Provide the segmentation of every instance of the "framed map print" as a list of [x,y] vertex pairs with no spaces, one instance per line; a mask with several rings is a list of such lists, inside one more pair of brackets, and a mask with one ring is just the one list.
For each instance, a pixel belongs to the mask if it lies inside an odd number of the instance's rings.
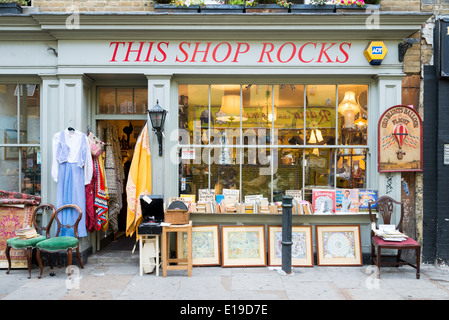
[[361,241],[360,236],[360,225],[317,225],[316,228],[317,254],[317,264],[321,266],[350,266],[348,265],[358,266],[362,265]]
[[[219,233],[219,229],[218,225],[203,225],[201,226],[196,226],[192,227],[192,265],[197,266],[205,266],[220,265]],[[187,259],[187,232],[179,232],[177,239],[177,247],[178,259]]]
[[[313,255],[312,232],[312,226],[292,226],[292,256],[291,260],[294,267],[313,267]],[[282,226],[268,226],[268,239],[269,247],[268,251],[269,263],[270,266],[282,266]]]
[[265,230],[265,226],[222,226],[222,267],[251,266],[266,266]]

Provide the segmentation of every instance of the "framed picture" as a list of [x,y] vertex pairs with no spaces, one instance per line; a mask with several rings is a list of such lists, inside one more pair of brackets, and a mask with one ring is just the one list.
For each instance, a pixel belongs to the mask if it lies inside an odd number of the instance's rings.
[[321,266],[358,266],[362,265],[361,241],[360,234],[360,225],[317,225],[316,228],[317,250],[317,264]]
[[[218,225],[205,225],[201,226],[196,226],[192,227],[192,265],[197,266],[211,266],[220,264],[219,232],[219,228]],[[177,251],[179,259],[187,259],[187,232],[180,233],[179,231],[177,239]]]
[[253,266],[266,266],[265,230],[265,226],[222,226],[222,267]]
[[[313,254],[312,231],[312,226],[292,226],[292,266],[299,267],[313,267]],[[282,226],[268,226],[268,240],[269,246],[268,253],[270,266],[282,266]]]

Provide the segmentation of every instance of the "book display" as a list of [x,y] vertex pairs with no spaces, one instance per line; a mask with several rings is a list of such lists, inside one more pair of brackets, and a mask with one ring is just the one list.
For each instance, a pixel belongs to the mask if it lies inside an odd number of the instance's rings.
[[[335,215],[368,214],[368,201],[377,201],[377,190],[371,189],[312,189],[312,202],[301,200],[303,198],[296,192],[292,202],[293,206],[292,213],[295,215]],[[202,189],[202,195],[208,194],[214,196],[198,197],[202,199],[194,203],[195,195],[183,195],[183,197],[170,199],[179,199],[185,202],[191,213],[216,214],[282,214],[282,201],[271,202],[266,198],[261,195],[246,195],[243,202],[239,202],[239,196],[237,192],[229,192],[228,190],[226,195],[215,195],[213,192],[207,193],[206,189]]]

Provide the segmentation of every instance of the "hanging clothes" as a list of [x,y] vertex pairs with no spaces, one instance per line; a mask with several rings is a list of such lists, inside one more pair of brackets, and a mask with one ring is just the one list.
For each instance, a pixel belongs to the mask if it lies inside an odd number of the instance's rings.
[[88,135],[87,135],[93,162],[93,173],[91,183],[86,186],[86,226],[88,231],[92,232],[96,230],[100,230],[105,225],[107,221],[108,199],[105,185],[104,174],[104,159],[102,156],[104,149],[104,142],[102,141],[91,132],[89,131]]
[[108,124],[107,127],[105,151],[105,172],[109,196],[108,213],[109,226],[112,228],[113,232],[118,232],[118,216],[122,207],[122,198],[123,188],[124,172],[122,162],[120,143],[118,136],[118,132],[116,128]]
[[137,140],[134,151],[133,157],[130,168],[126,188],[128,209],[127,207],[127,211],[126,236],[132,236],[141,222],[141,218],[140,195],[145,194],[151,194],[151,155],[149,143],[148,128],[148,123],[146,123],[141,132]]
[[104,171],[104,159],[102,155],[99,155],[94,163],[94,172],[96,172],[96,182],[95,195],[94,206],[96,211],[96,215],[97,219],[95,229],[105,231],[108,226],[108,202],[109,198],[106,183]]
[[[95,228],[97,222],[97,218],[95,209],[94,205],[95,195],[95,190],[97,178],[97,173],[94,168],[92,178],[90,183],[85,186],[86,206],[86,225],[87,231],[92,232],[96,229]],[[95,158],[92,159],[94,167],[95,168]]]
[[[54,181],[57,182],[57,195],[56,204],[58,208],[66,204],[76,204],[82,209],[82,217],[78,227],[78,233],[79,237],[87,236],[86,223],[86,208],[85,185],[90,183],[93,173],[93,164],[87,136],[83,133],[75,130],[66,130],[56,133],[53,137],[53,158],[51,174]],[[62,212],[60,219],[63,225],[73,225],[78,217],[78,213],[74,209],[70,208]],[[61,228],[60,236],[74,236],[74,232],[73,228]]]

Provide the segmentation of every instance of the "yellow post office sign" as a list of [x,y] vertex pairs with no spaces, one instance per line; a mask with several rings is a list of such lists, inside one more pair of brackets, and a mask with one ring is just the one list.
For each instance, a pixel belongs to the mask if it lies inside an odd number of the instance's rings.
[[373,41],[369,43],[368,44],[364,52],[364,54],[368,61],[371,65],[380,65],[385,57],[388,51],[385,45],[382,41]]

